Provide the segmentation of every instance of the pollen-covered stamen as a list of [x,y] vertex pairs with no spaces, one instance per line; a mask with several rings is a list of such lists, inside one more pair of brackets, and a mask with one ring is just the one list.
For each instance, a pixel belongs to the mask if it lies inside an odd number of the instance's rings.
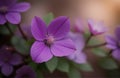
[[44,41],[44,42],[47,46],[51,46],[54,42],[55,40],[53,36],[47,36],[47,37]]
[[8,7],[7,6],[3,6],[1,7],[0,8],[0,13],[6,13],[8,11]]

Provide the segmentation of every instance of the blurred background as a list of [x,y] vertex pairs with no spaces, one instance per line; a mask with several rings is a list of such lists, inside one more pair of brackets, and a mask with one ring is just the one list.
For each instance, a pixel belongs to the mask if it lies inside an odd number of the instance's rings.
[[[74,19],[79,18],[83,20],[84,21],[88,20],[87,19],[91,18],[97,21],[104,21],[106,27],[107,26],[109,29],[108,33],[113,33],[113,31],[116,27],[120,25],[120,0],[22,0],[25,1],[30,2],[32,7],[31,8],[30,10],[25,13],[23,13],[22,23],[26,23],[30,24],[31,20],[34,16],[37,16],[42,17],[50,12],[52,12],[53,13],[55,17],[63,15],[69,16],[71,20],[71,26],[73,22],[74,24]],[[83,76],[83,78],[111,78],[106,76],[106,74],[108,74],[108,71],[106,70],[104,70],[98,66],[96,62],[99,57],[95,56],[93,58],[93,55],[88,52],[88,59],[91,63],[92,64],[94,69],[95,69],[94,72],[86,73],[88,72],[81,72]],[[113,78],[120,78],[120,75],[119,77],[115,75],[114,73]],[[117,70],[115,71],[110,71],[113,72],[119,71]],[[85,25],[87,25],[86,22],[85,23]],[[62,76],[59,78],[63,78]]]

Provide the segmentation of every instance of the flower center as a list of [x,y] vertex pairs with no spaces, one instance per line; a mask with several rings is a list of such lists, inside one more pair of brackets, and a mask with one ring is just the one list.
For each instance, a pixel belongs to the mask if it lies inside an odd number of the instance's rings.
[[3,6],[1,7],[0,8],[0,13],[6,13],[8,11],[8,7],[7,6]]
[[53,44],[55,40],[53,36],[48,36],[44,41],[45,45],[49,46],[49,47]]

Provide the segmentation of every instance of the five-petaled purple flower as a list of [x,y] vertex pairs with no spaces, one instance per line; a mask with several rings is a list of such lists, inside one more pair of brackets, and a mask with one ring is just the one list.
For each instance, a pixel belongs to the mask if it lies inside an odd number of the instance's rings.
[[17,0],[0,0],[0,24],[5,24],[7,21],[13,24],[17,24],[20,23],[21,19],[21,17],[20,12],[24,12],[30,8],[30,4],[25,2],[19,3],[17,3]]
[[117,27],[115,31],[115,37],[113,37],[109,35],[106,36],[106,40],[107,44],[106,46],[111,49],[113,50],[112,55],[114,58],[119,59],[120,59],[120,27]]
[[76,45],[76,51],[70,55],[66,57],[68,57],[71,61],[72,60],[77,63],[80,64],[86,63],[87,62],[87,58],[84,52],[83,51],[85,45],[85,41],[82,34],[76,33],[72,33],[71,31],[70,36],[72,40],[73,40]]
[[13,55],[13,53],[8,51],[7,48],[8,47],[2,47],[0,50],[0,63],[1,71],[5,76],[9,76],[13,71],[13,66],[14,66],[18,65],[22,63],[22,58],[19,54],[15,53]]
[[95,23],[93,20],[89,19],[88,22],[89,29],[92,35],[98,35],[106,32],[107,30],[108,29],[104,26],[103,22],[101,22]]
[[34,70],[29,66],[25,65],[26,66],[23,66],[16,71],[16,74],[15,78],[36,78],[36,74]]
[[46,25],[40,18],[36,17],[33,19],[32,23],[31,27],[32,25],[31,30],[33,35],[36,40],[32,46],[31,49],[31,56],[33,60],[37,63],[40,63],[45,62],[49,60],[54,56],[62,57],[63,56],[67,56],[74,52],[76,49],[73,42],[72,41],[68,36],[68,32],[70,31],[70,23],[68,18],[64,16],[61,16],[55,19],[50,23],[48,27]]

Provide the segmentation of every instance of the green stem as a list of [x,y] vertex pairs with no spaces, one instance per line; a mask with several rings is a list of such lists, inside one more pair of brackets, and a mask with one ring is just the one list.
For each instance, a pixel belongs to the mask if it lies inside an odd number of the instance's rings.
[[18,28],[23,38],[27,41],[27,38],[22,29],[19,24],[18,27]]
[[14,34],[8,24],[7,22],[5,25],[8,30],[9,31],[11,35],[15,35]]

